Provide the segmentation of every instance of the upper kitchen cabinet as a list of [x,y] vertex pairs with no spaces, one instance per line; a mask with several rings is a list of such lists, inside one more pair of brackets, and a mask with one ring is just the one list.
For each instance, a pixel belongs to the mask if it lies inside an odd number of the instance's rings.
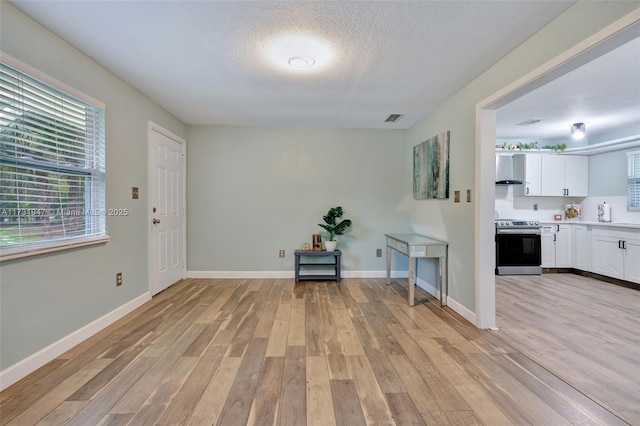
[[588,196],[588,157],[575,155],[559,155],[550,154],[546,155],[541,155],[540,184],[541,190],[539,195],[546,196],[561,196],[584,197]]
[[527,153],[513,155],[513,163],[514,179],[523,181],[523,185],[516,185],[514,189],[514,196],[561,196],[584,197],[588,196],[588,156],[570,155]]
[[521,185],[516,185],[514,189],[514,194],[517,196],[541,196],[541,154],[537,154],[517,154],[513,156],[513,166],[515,179],[521,180],[524,183]]

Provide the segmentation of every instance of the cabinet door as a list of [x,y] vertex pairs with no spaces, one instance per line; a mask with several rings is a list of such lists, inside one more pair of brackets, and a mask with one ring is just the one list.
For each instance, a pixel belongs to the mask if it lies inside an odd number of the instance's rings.
[[[556,266],[555,262],[556,256],[556,248],[554,240],[555,234],[556,233],[548,230],[545,232],[546,225],[542,230],[541,239],[541,267],[546,268],[552,268]],[[549,228],[552,229],[556,225],[550,225]]]
[[625,274],[625,280],[637,283],[640,283],[640,239],[626,239],[626,249],[623,250]]
[[513,157],[514,179],[523,181],[523,185],[516,185],[514,189],[514,195],[519,196],[540,196],[540,180],[541,154],[515,154]]
[[525,194],[527,196],[537,196],[541,195],[541,154],[527,154],[525,157],[525,173],[523,185]]
[[580,270],[586,271],[590,271],[589,252],[589,246],[588,227],[585,225],[573,225],[573,267]]
[[620,279],[624,279],[624,259],[622,251],[618,246],[620,239],[616,237],[608,236],[593,232],[592,235],[592,253],[594,254],[592,258],[592,272]]
[[541,170],[540,174],[541,178],[541,195],[546,196],[564,196],[565,184],[564,186],[565,170],[564,156],[550,154],[548,155],[541,155]]
[[568,191],[568,196],[577,196],[584,197],[588,196],[588,156],[579,156],[565,155],[565,187]]
[[555,243],[555,266],[559,268],[572,267],[572,229],[571,225],[566,224],[557,225],[557,229]]

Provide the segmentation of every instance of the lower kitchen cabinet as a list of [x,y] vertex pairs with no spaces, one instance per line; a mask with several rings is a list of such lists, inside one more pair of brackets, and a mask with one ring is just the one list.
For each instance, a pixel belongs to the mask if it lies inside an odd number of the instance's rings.
[[543,225],[541,232],[541,266],[544,268],[568,268],[573,266],[572,246],[572,226],[569,224],[554,224],[550,225]]
[[591,271],[590,252],[591,246],[589,243],[590,239],[588,226],[575,224],[573,227],[573,268],[585,271]]
[[625,231],[621,230],[600,228],[594,227],[592,231],[592,240],[591,249],[593,254],[592,261],[592,272],[611,277],[638,283],[640,283],[640,232]]

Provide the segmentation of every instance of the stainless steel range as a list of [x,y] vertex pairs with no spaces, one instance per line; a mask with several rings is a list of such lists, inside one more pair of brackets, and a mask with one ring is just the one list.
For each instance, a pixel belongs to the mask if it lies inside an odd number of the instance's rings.
[[539,221],[534,221],[507,219],[500,219],[495,221],[496,235],[495,233],[496,251],[496,266],[495,271],[496,275],[530,275],[541,274],[541,226]]

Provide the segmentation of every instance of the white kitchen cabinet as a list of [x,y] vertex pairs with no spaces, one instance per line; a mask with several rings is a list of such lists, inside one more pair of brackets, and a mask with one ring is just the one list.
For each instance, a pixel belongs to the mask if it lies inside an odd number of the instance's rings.
[[611,277],[625,280],[633,282],[640,283],[640,232],[594,227],[592,231],[592,272]]
[[572,228],[570,224],[553,224],[549,225],[543,225],[541,229],[541,266],[544,268],[567,268],[572,267],[572,260],[573,256],[572,249]]
[[513,156],[514,179],[523,181],[523,185],[516,185],[514,189],[514,195],[519,196],[541,196],[541,154],[537,154],[517,154]]
[[588,196],[588,156],[561,155],[553,154],[545,154],[541,155],[540,182],[540,195],[545,196],[565,196],[584,197]]
[[640,283],[640,232],[638,232],[633,235],[629,235],[625,240],[624,250],[625,278],[628,281]]
[[581,225],[576,224],[572,225],[573,231],[573,267],[583,271],[591,271],[590,262],[590,250],[591,246],[589,243],[590,240],[589,235],[589,229],[587,225]]
[[541,268],[551,268],[555,267],[555,232],[550,229],[554,226],[550,225],[547,231],[543,225],[541,236]]

